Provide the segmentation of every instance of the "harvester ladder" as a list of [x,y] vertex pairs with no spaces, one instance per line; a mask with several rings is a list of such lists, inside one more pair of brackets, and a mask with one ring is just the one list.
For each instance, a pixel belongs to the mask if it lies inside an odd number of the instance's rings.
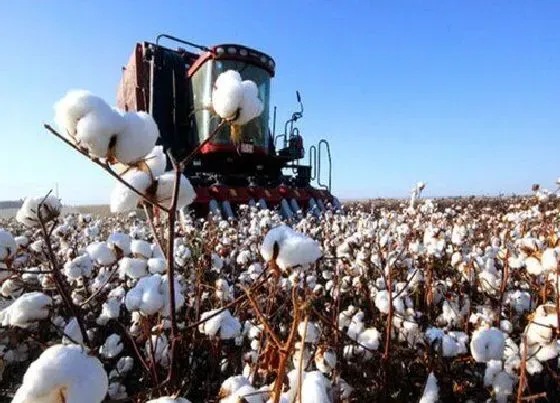
[[[330,192],[331,191],[332,177],[332,160],[331,155],[330,146],[327,140],[321,139],[318,145],[318,150],[316,171],[317,181],[318,186],[322,186]],[[328,183],[322,183],[321,178],[321,161],[322,159],[321,152],[324,147],[327,153],[328,169]]]

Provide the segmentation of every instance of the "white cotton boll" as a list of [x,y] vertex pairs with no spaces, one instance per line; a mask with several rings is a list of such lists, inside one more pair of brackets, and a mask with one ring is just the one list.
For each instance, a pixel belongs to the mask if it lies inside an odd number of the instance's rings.
[[527,337],[528,345],[537,344],[543,345],[551,342],[553,336],[554,328],[558,326],[555,304],[545,304],[537,307],[532,321],[528,323],[525,329],[525,333]]
[[319,325],[313,322],[307,322],[307,330],[304,322],[300,322],[297,329],[299,337],[304,338],[304,331],[305,333],[305,338],[304,343],[310,343],[314,344],[318,342],[320,337],[320,333],[321,331]]
[[364,327],[363,320],[364,314],[361,310],[359,312],[352,316],[349,327],[348,328],[348,335],[351,339],[356,340],[359,334],[363,331]]
[[330,382],[324,377],[320,371],[314,371],[312,372],[305,372],[301,390],[301,403],[330,403],[330,398],[329,392],[330,388]]
[[222,396],[228,397],[244,386],[250,386],[250,382],[246,377],[242,376],[233,376],[222,382],[220,389],[219,395]]
[[59,344],[51,347],[44,351],[37,360],[31,363],[24,376],[22,385],[17,391],[12,401],[14,403],[31,403],[35,402],[52,403],[66,402],[71,403],[99,403],[104,399],[108,388],[108,382],[107,375],[100,361],[91,355],[80,345],[63,345]]
[[99,352],[101,356],[105,358],[110,359],[114,358],[120,354],[125,347],[121,341],[121,337],[117,334],[112,334],[108,336],[104,344],[100,347]]
[[123,121],[123,127],[116,137],[116,141],[114,153],[116,160],[124,164],[131,164],[140,160],[151,152],[159,135],[159,131],[157,125],[152,116],[143,111],[137,112],[123,112],[121,118]]
[[190,400],[184,398],[178,397],[165,396],[155,399],[149,400],[145,403],[191,403]]
[[130,248],[132,253],[135,257],[142,257],[146,259],[151,258],[152,256],[152,245],[148,242],[144,240],[133,239],[130,244]]
[[134,365],[134,359],[130,356],[124,356],[126,357],[121,357],[118,361],[116,365],[116,369],[118,373],[122,375],[126,374],[131,371]]
[[358,335],[357,342],[364,346],[370,350],[376,350],[379,348],[380,332],[375,328],[368,328]]
[[481,328],[483,329],[478,329],[473,332],[472,339],[470,345],[471,354],[476,362],[487,362],[491,360],[501,360],[503,355],[504,347],[504,337],[502,332],[496,328]]
[[24,290],[22,282],[17,279],[9,278],[5,278],[2,282],[0,289],[0,294],[5,297],[18,297],[22,294]]
[[387,290],[382,290],[377,293],[377,294],[375,298],[375,305],[379,310],[380,312],[384,314],[388,314],[389,312],[389,294]]
[[115,252],[112,249],[108,247],[106,242],[94,242],[86,247],[87,252],[91,258],[96,263],[101,266],[109,266],[115,263],[117,261]]
[[[169,346],[167,338],[164,333],[160,335],[152,335],[151,341],[154,348],[154,357],[156,362],[160,363],[163,367],[167,367],[170,362],[170,357]],[[149,352],[150,346],[150,342],[148,339],[145,344],[145,350]]]
[[525,259],[525,265],[528,272],[530,274],[537,276],[543,273],[543,266],[542,266],[540,261],[535,257],[532,257],[532,256]]
[[[30,197],[26,198],[16,214],[16,220],[21,223],[30,228],[40,226],[39,214],[45,223],[57,218],[60,214],[62,207],[60,200],[50,193],[48,196]],[[40,213],[39,210],[39,206],[41,205]]]
[[[199,325],[199,330],[200,332],[209,336],[218,336],[223,340],[228,340],[236,337],[241,334],[241,325],[238,319],[232,316],[228,309],[214,316],[207,321]],[[201,315],[201,321],[208,317],[213,315],[220,309],[218,309],[205,312]]]
[[557,270],[558,264],[558,253],[556,249],[552,248],[547,248],[543,253],[541,260],[541,262],[544,272],[553,272]]
[[79,120],[76,127],[76,141],[79,146],[86,149],[91,156],[101,158],[107,157],[112,139],[123,129],[123,120],[119,113],[110,108],[106,108],[94,110],[88,113]]
[[276,247],[278,250],[278,255],[276,258],[276,262],[279,267],[284,270],[288,268],[312,263],[319,259],[322,255],[320,243],[284,225],[283,225],[270,230],[263,241],[260,251],[263,258],[267,261],[273,260]]
[[241,85],[242,80],[239,72],[232,70],[227,70],[218,76],[214,84],[214,88],[212,94],[212,106],[215,112],[223,119],[230,119],[235,117],[237,111],[240,107],[243,96],[243,88]]
[[92,270],[93,266],[93,262],[89,255],[86,253],[65,263],[62,270],[63,274],[71,280],[76,280],[81,277],[90,277]]
[[509,334],[510,333],[513,331],[513,324],[508,320],[501,320],[500,323],[500,330],[502,330],[504,332]]
[[116,319],[119,317],[120,313],[121,302],[116,298],[108,298],[106,302],[102,304],[102,309],[100,314],[96,321],[98,325],[105,325],[112,319]]
[[123,256],[128,256],[131,252],[130,248],[131,242],[129,235],[125,233],[121,232],[113,232],[107,240],[107,246],[114,250],[117,248],[121,250]]
[[[110,196],[110,211],[114,213],[121,213],[136,209],[137,206],[142,197],[118,181]],[[122,176],[122,179],[129,184],[135,189],[141,193],[145,193],[147,189],[151,184],[152,180],[148,174],[144,172],[136,170],[131,170]]]
[[147,260],[148,271],[152,274],[160,274],[165,272],[166,270],[166,263],[165,259],[161,258],[157,257],[159,258],[151,258]]
[[420,403],[436,403],[438,400],[439,391],[436,377],[432,371],[428,376],[424,390],[423,394],[419,402]]
[[17,245],[15,240],[11,233],[3,229],[0,229],[0,262],[14,257],[16,253],[17,249]]
[[155,146],[150,153],[145,156],[144,160],[150,171],[153,177],[156,178],[161,175],[165,172],[167,162],[165,152],[164,154],[163,146]]
[[129,277],[135,279],[143,277],[148,275],[147,264],[146,260],[141,258],[135,258],[123,257],[119,262],[119,277],[122,279]]
[[[175,172],[167,172],[157,178],[157,187],[156,196],[158,203],[168,206],[171,205],[174,190],[175,176]],[[180,210],[193,202],[196,196],[196,194],[192,185],[188,179],[183,174],[180,177],[180,185],[177,200],[177,209]]]
[[79,324],[76,318],[72,317],[66,326],[65,326],[63,331],[64,335],[62,341],[64,344],[75,343],[79,344],[83,344],[83,336],[80,329]]
[[226,398],[220,400],[220,403],[237,403],[242,401],[249,403],[262,403],[264,402],[263,398],[264,394],[260,394],[255,388],[250,385],[244,385],[238,389],[232,394]]
[[316,351],[314,359],[316,366],[318,370],[324,373],[329,373],[335,368],[336,364],[336,355],[334,351],[330,348],[319,347]]
[[[18,248],[23,248],[27,247],[29,243],[29,239],[25,236],[18,236],[14,238],[14,239]],[[0,229],[0,233],[1,232],[5,230]],[[2,243],[0,240],[0,244]],[[1,252],[0,255],[1,257]]]
[[556,341],[549,342],[551,343],[538,346],[536,351],[535,358],[542,362],[550,360],[558,356],[559,349]]
[[258,89],[256,83],[249,80],[241,81],[241,85],[243,94],[240,106],[240,112],[238,118],[231,123],[239,125],[244,125],[253,119],[261,115],[263,111],[264,106],[258,95]]
[[20,295],[12,304],[0,311],[0,322],[2,326],[12,326],[24,328],[28,327],[38,320],[44,319],[49,316],[49,310],[53,303],[52,298],[40,292],[33,292]]
[[108,396],[112,399],[117,400],[124,399],[128,397],[128,395],[126,391],[126,387],[118,382],[112,382],[109,384],[108,391]]
[[[133,288],[128,291],[125,298],[125,305],[129,311],[138,311],[145,315],[152,315],[160,311],[165,315],[168,315],[170,310],[170,301],[168,296],[167,277],[155,274],[150,276],[142,277]],[[185,298],[182,292],[182,288],[175,277],[175,296],[176,310],[179,310],[184,304]]]
[[493,391],[495,395],[497,403],[505,403],[508,401],[508,397],[513,393],[513,380],[509,374],[504,371],[500,371],[494,378],[492,385]]
[[75,138],[78,121],[90,112],[99,110],[104,111],[112,109],[103,99],[92,94],[88,91],[82,90],[71,90],[61,99],[55,103],[54,108],[55,115],[54,120],[59,129],[63,131],[63,134],[69,135]]
[[484,375],[484,386],[487,387],[491,386],[496,376],[502,369],[502,361],[500,360],[491,360],[487,362],[487,366]]

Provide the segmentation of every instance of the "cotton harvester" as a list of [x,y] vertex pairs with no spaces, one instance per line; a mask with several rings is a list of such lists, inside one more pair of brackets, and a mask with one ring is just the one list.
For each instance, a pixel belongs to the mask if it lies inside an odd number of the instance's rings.
[[[178,159],[194,151],[218,126],[220,119],[206,108],[212,95],[213,84],[219,74],[227,70],[237,70],[244,80],[253,80],[257,85],[260,98],[264,105],[264,113],[241,128],[240,144],[231,143],[229,125],[223,125],[210,142],[206,143],[185,170],[196,192],[196,198],[191,208],[199,217],[210,212],[232,218],[237,205],[243,204],[256,205],[261,208],[278,208],[285,218],[291,218],[298,210],[317,212],[331,207],[338,208],[339,202],[331,193],[331,157],[329,143],[324,139],[309,148],[306,156],[302,138],[295,124],[303,115],[303,105],[298,91],[297,98],[300,108],[285,124],[283,133],[276,136],[276,108],[274,108],[273,131],[269,129],[269,107],[270,79],[275,75],[275,62],[270,56],[241,45],[228,44],[205,47],[181,40],[169,35],[159,35],[154,43],[146,42],[137,44],[123,72],[117,95],[118,107],[125,110],[144,110],[151,114],[157,123],[160,131],[159,142]],[[186,45],[197,52],[180,48],[173,50],[159,44],[162,38]],[[321,151],[328,164],[324,170],[329,178],[321,179]],[[306,157],[308,164],[300,162]],[[317,187],[311,185],[312,181],[316,181]]]

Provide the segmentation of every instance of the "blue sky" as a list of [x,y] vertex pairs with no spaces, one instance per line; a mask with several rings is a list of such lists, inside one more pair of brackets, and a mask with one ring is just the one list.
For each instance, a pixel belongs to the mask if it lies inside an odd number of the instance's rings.
[[107,175],[42,130],[42,123],[52,121],[52,104],[71,88],[86,88],[113,103],[120,72],[136,42],[151,39],[163,31],[202,44],[238,42],[272,54],[277,63],[277,74],[272,85],[272,105],[278,105],[280,123],[296,108],[294,90],[301,90],[306,110],[300,126],[307,146],[323,137],[330,140],[334,163],[333,192],[342,198],[390,196],[404,196],[416,181],[427,181],[427,195],[491,194],[528,191],[533,182],[549,188],[560,174],[558,151],[560,128],[560,2],[550,1],[245,1],[31,1],[0,1],[0,34],[3,39],[0,69],[0,101],[2,153],[0,159],[0,200],[18,198],[48,190],[58,181],[64,203],[107,203],[113,181]]

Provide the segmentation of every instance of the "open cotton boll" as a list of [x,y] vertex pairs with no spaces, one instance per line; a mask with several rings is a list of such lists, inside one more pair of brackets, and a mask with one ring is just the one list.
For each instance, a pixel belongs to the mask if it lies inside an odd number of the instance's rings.
[[246,377],[242,376],[232,376],[222,382],[219,393],[219,397],[228,397],[244,386],[250,386],[250,382]]
[[120,354],[125,347],[121,341],[121,337],[117,334],[110,334],[107,338],[104,344],[100,347],[99,352],[101,356],[105,358],[110,359],[114,358]]
[[122,252],[122,256],[128,256],[131,251],[131,241],[129,235],[125,233],[121,232],[113,232],[107,240],[107,246],[114,250],[117,248]]
[[150,153],[145,156],[144,160],[150,171],[153,177],[156,178],[164,174],[166,167],[167,162],[165,152],[164,154],[163,146],[155,146]]
[[157,125],[152,116],[143,111],[136,112],[126,112],[122,113],[121,118],[123,122],[123,126],[116,138],[116,142],[114,150],[114,155],[116,160],[124,164],[131,164],[138,161],[151,152],[159,135],[159,131]]
[[180,397],[165,396],[156,399],[148,400],[147,403],[191,403],[191,401],[187,399]]
[[12,304],[0,311],[0,322],[2,326],[13,326],[22,328],[26,328],[39,320],[47,318],[49,315],[49,310],[53,302],[51,297],[39,292],[32,292],[30,293],[26,293],[17,298]]
[[17,246],[16,242],[14,238],[10,232],[0,228],[0,262],[9,259],[13,258],[15,255],[17,250]]
[[319,325],[313,322],[307,322],[307,330],[304,322],[300,322],[297,329],[299,337],[303,338],[305,332],[305,338],[304,343],[310,343],[314,344],[318,342],[320,337],[321,330]]
[[103,303],[101,312],[99,316],[95,322],[99,325],[105,325],[112,319],[117,319],[120,314],[120,308],[121,304],[118,298],[108,298],[107,302]]
[[553,272],[557,270],[558,264],[558,253],[556,249],[552,248],[547,248],[543,253],[541,260],[542,267],[545,272]]
[[[241,334],[241,325],[238,319],[232,316],[229,310],[225,310],[214,316],[205,322],[199,325],[199,330],[200,332],[209,336],[219,336],[221,340],[226,340],[234,338]],[[201,320],[203,320],[210,316],[214,315],[219,309],[217,309],[202,313]]]
[[513,392],[513,380],[509,374],[504,371],[500,371],[494,378],[492,384],[492,388],[496,398],[497,403],[506,403],[509,397]]
[[220,403],[236,403],[240,402],[255,403],[264,403],[264,399],[262,398],[266,395],[263,393],[259,393],[255,388],[249,385],[242,386],[229,396],[220,400]]
[[69,135],[75,138],[78,121],[91,112],[96,111],[106,111],[112,108],[101,98],[94,95],[88,91],[82,90],[71,90],[61,99],[55,103],[54,108],[55,115],[54,120],[59,129],[63,131],[63,134]]
[[379,349],[380,335],[379,331],[375,328],[368,328],[358,335],[357,341],[361,344],[360,348],[364,347],[370,350],[375,350]]
[[92,271],[93,265],[93,261],[87,253],[84,254],[65,263],[62,272],[68,279],[72,280],[76,280],[81,277],[90,277]]
[[89,154],[94,157],[103,158],[107,157],[113,140],[117,134],[123,130],[123,120],[119,113],[111,108],[106,108],[94,110],[88,113],[78,121],[76,128],[76,141],[79,146],[88,150]]
[[423,394],[419,402],[420,403],[436,403],[438,400],[439,390],[437,384],[437,379],[432,371],[428,376],[424,390]]
[[[111,193],[110,200],[110,210],[114,213],[121,213],[136,209],[136,208],[142,197],[121,183],[119,181]],[[129,184],[135,189],[141,193],[145,193],[147,189],[153,181],[147,173],[137,170],[131,170],[123,175],[122,179]]]
[[[157,185],[156,198],[159,203],[167,206],[171,204],[173,196],[175,179],[175,172],[167,172],[157,178]],[[177,200],[177,209],[180,210],[193,202],[196,196],[194,189],[188,179],[184,175],[180,175],[180,185]]]
[[537,276],[543,273],[543,266],[542,266],[540,261],[535,257],[532,256],[525,259],[525,265],[528,272],[530,274]]
[[265,237],[260,250],[262,257],[268,261],[275,259],[278,266],[284,270],[290,267],[312,263],[319,259],[322,255],[320,243],[284,225],[282,225],[270,230]]
[[[60,214],[62,206],[60,200],[50,193],[48,196],[30,197],[25,199],[21,207],[16,214],[16,220],[21,223],[30,228],[40,226],[40,222],[39,215],[45,223],[57,218]],[[40,214],[39,213],[39,205],[41,205]]]
[[31,363],[24,376],[22,385],[17,391],[12,401],[14,403],[99,403],[104,399],[108,388],[108,382],[107,375],[100,361],[91,355],[80,345],[67,345],[57,344],[44,351],[37,360]]
[[238,118],[232,121],[233,124],[238,125],[244,125],[261,114],[264,108],[262,101],[258,98],[258,89],[256,83],[249,80],[241,81],[242,97],[240,105],[240,112]]
[[331,402],[329,393],[330,387],[330,381],[324,377],[320,371],[305,372],[301,390],[301,403],[327,403]]
[[487,362],[491,360],[501,360],[503,355],[504,347],[504,337],[502,332],[494,327],[492,328],[483,328],[475,330],[472,335],[472,339],[470,345],[471,354],[476,362]]
[[131,251],[135,257],[141,257],[147,259],[152,257],[152,245],[148,242],[144,240],[138,240],[136,239],[131,241],[130,246]]
[[147,260],[148,271],[152,274],[160,274],[165,272],[166,268],[166,262],[164,258],[157,257],[159,258],[151,258]]
[[[160,312],[165,315],[169,315],[170,309],[170,301],[168,296],[167,277],[155,273],[154,275],[143,277],[138,281],[135,287],[128,291],[125,298],[125,305],[129,311],[138,311],[145,315],[151,315]],[[185,304],[185,298],[182,292],[182,288],[175,277],[175,298],[176,310],[178,310]]]
[[109,266],[116,262],[117,258],[115,252],[110,248],[108,246],[106,242],[98,241],[99,242],[94,242],[87,246],[86,250],[89,255],[94,262],[101,266]]
[[122,280],[126,277],[137,279],[148,275],[147,264],[146,260],[141,258],[135,258],[123,257],[119,262],[119,276]]
[[227,70],[219,75],[215,81],[212,96],[212,107],[217,114],[223,119],[230,119],[234,118],[238,110],[241,106],[244,91],[241,85],[242,80],[238,71],[232,70]]

